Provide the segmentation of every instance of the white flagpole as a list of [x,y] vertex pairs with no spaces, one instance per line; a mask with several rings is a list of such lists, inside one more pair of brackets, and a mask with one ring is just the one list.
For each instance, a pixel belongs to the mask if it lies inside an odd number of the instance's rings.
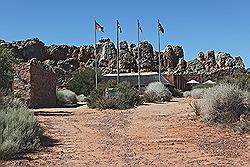
[[138,65],[138,89],[140,92],[141,86],[141,82],[140,69],[141,67],[140,60],[141,62],[140,57],[140,50],[139,46],[140,42],[140,25],[139,20],[137,20],[138,22],[138,28],[137,26],[138,32],[138,63],[137,61]]
[[119,29],[118,24],[119,24],[117,19],[116,26],[116,30],[117,30],[116,34],[117,40],[116,38],[117,42],[116,40],[117,44],[117,83],[119,83]]
[[94,48],[95,62],[95,79],[96,89],[98,89],[98,64],[97,60],[98,62],[97,58],[96,43],[96,21],[95,19],[94,30],[95,30],[94,37],[94,41],[95,45]]
[[158,61],[159,65],[159,82],[161,82],[161,64],[160,49],[160,29],[159,25],[160,23],[158,18],[157,26],[158,28],[157,27],[158,33],[158,59],[159,63]]

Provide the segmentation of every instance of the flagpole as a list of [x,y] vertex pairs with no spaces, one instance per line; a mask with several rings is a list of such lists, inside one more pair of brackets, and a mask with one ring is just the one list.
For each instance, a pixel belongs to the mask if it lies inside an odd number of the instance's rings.
[[117,39],[116,37],[117,42],[116,40],[117,44],[117,60],[116,58],[117,62],[117,83],[119,83],[119,29],[118,24],[119,24],[117,19],[116,26],[116,35]]
[[139,46],[140,40],[140,29],[139,31],[140,26],[139,19],[137,20],[138,22],[138,26],[137,27],[138,33],[137,31],[138,35],[138,88],[139,92],[141,88],[141,83],[140,68],[140,50]]
[[97,60],[98,62],[97,58],[96,43],[96,21],[95,19],[94,30],[95,30],[94,37],[95,47],[94,48],[95,62],[95,81],[96,89],[98,89],[98,65]]
[[159,65],[159,82],[161,82],[161,63],[160,50],[160,30],[159,23],[160,25],[159,20],[158,18],[157,28],[158,26],[157,31],[158,29],[158,59],[159,63],[158,61]]

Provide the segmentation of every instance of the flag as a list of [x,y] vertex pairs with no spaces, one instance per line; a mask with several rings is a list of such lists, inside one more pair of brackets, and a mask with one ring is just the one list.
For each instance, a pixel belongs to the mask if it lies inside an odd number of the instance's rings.
[[142,33],[142,29],[139,21],[138,19],[138,27],[140,32]]
[[162,25],[161,26],[160,22],[158,22],[158,28],[159,32],[164,33],[164,29]]
[[95,26],[96,30],[98,30],[104,32],[104,27],[103,27],[99,24],[96,22],[95,21]]
[[117,28],[118,28],[120,33],[122,33],[122,31],[119,21],[117,19]]

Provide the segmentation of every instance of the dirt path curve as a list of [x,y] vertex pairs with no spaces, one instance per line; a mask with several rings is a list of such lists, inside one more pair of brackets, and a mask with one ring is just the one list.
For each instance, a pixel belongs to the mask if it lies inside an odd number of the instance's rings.
[[27,155],[25,159],[11,161],[6,163],[7,165],[28,166],[131,166],[213,166],[247,166],[248,156],[249,156],[247,148],[249,143],[247,143],[248,136],[235,134],[232,130],[222,126],[208,126],[200,122],[192,120],[193,114],[184,99],[175,99],[171,102],[162,104],[155,104],[143,105],[134,109],[119,111],[108,110],[100,111],[89,109],[83,109],[60,112],[60,111],[43,114],[38,114],[38,119],[45,128],[46,134],[54,140],[48,140],[45,150]]

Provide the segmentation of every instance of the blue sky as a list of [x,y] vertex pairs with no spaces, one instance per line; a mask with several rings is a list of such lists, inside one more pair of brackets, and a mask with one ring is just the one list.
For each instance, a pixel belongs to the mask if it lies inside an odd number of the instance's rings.
[[248,0],[125,0],[121,1],[115,0],[0,0],[1,4],[0,9],[1,13],[0,18],[0,38],[7,41],[20,40],[28,38],[37,37],[41,39],[46,45],[55,44],[81,45],[86,44],[93,44],[94,38],[93,23],[95,19],[105,28],[105,33],[98,32],[98,38],[107,37],[115,42],[115,20],[119,19],[123,32],[120,38],[129,42],[136,42],[136,18],[140,19],[143,31],[141,38],[143,40],[149,40],[155,47],[157,43],[156,20],[159,18],[165,29],[166,33],[161,36],[162,42],[160,47],[165,48],[166,44],[182,45],[185,52],[185,59],[188,60],[195,58],[198,52],[210,50],[230,52],[234,56],[241,55],[247,67],[250,67],[250,1]]

